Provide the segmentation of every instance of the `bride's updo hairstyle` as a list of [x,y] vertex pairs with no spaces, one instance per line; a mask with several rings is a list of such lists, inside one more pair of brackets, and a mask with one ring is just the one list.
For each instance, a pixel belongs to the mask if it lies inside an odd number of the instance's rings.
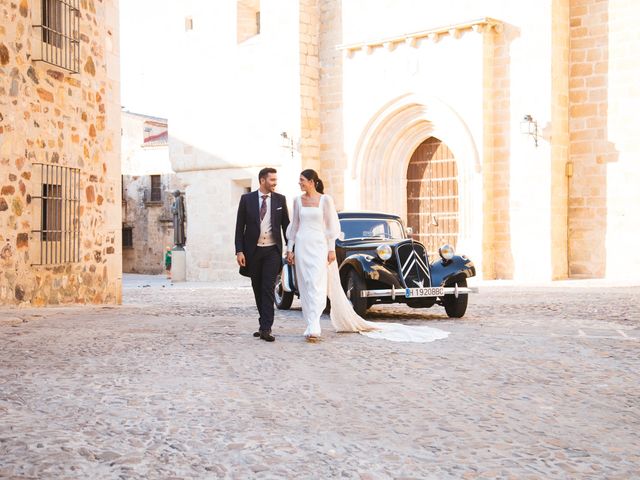
[[312,169],[307,169],[303,171],[302,170],[301,175],[303,176],[308,180],[313,181],[316,189],[320,194],[324,194],[324,185],[322,181],[318,176],[317,172]]

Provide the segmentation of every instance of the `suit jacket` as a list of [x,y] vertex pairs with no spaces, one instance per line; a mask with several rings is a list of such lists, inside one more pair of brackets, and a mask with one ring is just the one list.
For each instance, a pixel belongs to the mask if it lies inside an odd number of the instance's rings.
[[[236,253],[243,252],[248,266],[256,250],[258,241],[260,235],[259,194],[258,190],[249,193],[242,195],[238,208],[235,235],[235,247]],[[279,252],[282,256],[283,248],[282,236],[286,239],[286,230],[290,222],[285,196],[274,192],[271,195],[271,219],[272,231],[275,242]],[[246,269],[241,268],[239,272],[243,275],[248,276]]]

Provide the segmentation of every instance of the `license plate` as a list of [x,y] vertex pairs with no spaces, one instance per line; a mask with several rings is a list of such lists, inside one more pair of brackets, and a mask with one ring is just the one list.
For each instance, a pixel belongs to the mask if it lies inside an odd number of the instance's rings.
[[406,298],[425,297],[439,297],[444,296],[444,287],[426,287],[422,288],[407,288],[405,294]]

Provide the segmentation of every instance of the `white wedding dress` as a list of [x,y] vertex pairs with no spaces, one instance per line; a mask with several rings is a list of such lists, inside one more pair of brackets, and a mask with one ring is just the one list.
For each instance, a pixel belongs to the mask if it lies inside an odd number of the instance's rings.
[[401,324],[370,322],[365,320],[355,313],[341,286],[337,261],[327,265],[328,246],[334,248],[335,242],[340,234],[340,224],[332,198],[322,194],[318,207],[303,207],[300,196],[294,199],[292,220],[287,230],[289,252],[295,247],[295,266],[298,290],[300,294],[303,317],[307,324],[304,336],[321,336],[320,317],[326,305],[327,295],[331,302],[330,316],[332,324],[337,332],[357,332],[372,338],[406,342],[429,342],[447,337],[449,333],[440,329],[424,326],[410,326]]

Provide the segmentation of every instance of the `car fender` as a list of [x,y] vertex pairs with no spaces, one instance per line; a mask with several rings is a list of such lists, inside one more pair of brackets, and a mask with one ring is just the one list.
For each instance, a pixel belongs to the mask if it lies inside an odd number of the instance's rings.
[[368,274],[371,270],[371,265],[373,258],[372,256],[364,254],[355,254],[348,257],[343,261],[339,267],[339,270],[342,278],[349,269],[353,269],[363,278],[368,276]]
[[475,276],[476,272],[475,266],[471,260],[465,256],[454,255],[452,259],[447,261],[439,258],[431,264],[431,276],[433,286],[450,286],[460,280]]
[[341,279],[343,279],[348,269],[352,268],[366,281],[371,281],[380,282],[389,285],[393,285],[397,288],[402,288],[398,278],[398,273],[386,267],[382,261],[378,260],[378,258],[371,255],[363,254],[355,254],[346,258],[340,266]]

